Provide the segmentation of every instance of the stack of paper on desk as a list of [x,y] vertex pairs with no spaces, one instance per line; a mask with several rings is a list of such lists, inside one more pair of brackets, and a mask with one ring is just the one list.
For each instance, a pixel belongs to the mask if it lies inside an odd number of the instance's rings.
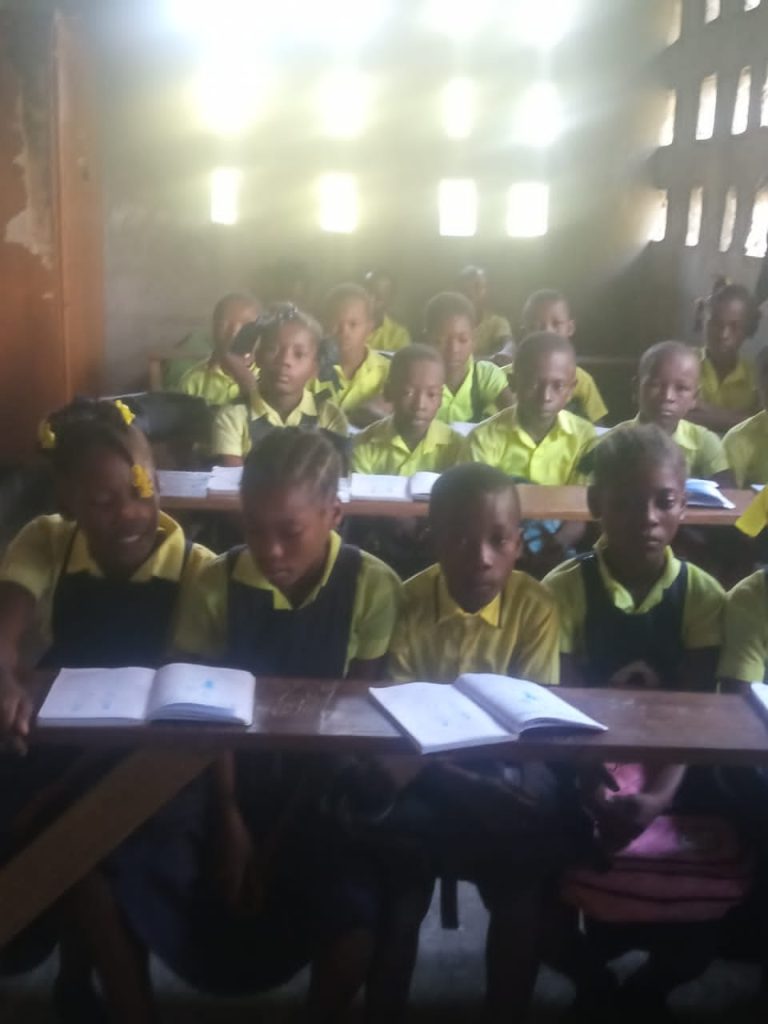
[[439,478],[439,474],[431,472],[421,471],[409,477],[390,475],[375,475],[352,473],[350,480],[350,499],[364,501],[424,501],[428,499],[435,481]]

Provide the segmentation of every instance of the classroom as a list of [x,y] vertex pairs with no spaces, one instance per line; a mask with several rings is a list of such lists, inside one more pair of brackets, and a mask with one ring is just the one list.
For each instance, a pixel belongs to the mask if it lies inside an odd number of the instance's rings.
[[0,986],[1,1024],[464,1024],[763,1021],[768,992],[768,0],[0,0]]

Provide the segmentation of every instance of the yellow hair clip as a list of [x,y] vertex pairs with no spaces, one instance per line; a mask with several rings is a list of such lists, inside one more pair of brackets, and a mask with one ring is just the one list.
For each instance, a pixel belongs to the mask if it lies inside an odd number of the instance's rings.
[[115,400],[114,403],[115,407],[119,410],[124,421],[127,426],[131,425],[135,419],[135,415],[131,409],[124,403],[120,400]]
[[56,436],[47,419],[41,422],[38,428],[38,440],[42,449],[49,450],[56,448]]
[[133,464],[131,468],[131,478],[133,487],[141,499],[148,499],[153,497],[155,493],[153,482],[151,476],[144,466],[137,464]]

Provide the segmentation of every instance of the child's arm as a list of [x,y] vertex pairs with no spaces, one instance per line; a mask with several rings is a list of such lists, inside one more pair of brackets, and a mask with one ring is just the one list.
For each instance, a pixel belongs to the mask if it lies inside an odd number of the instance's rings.
[[221,367],[237,384],[243,398],[247,399],[256,390],[257,382],[252,371],[243,357],[226,350],[217,354]]
[[363,428],[391,414],[393,406],[380,395],[374,397],[352,409],[347,411],[348,420],[355,427]]
[[387,672],[387,656],[373,659],[355,659],[350,662],[347,671],[347,678],[369,682],[375,682],[386,678]]
[[508,408],[515,404],[515,395],[509,387],[506,387],[498,396],[495,401],[495,403],[499,410]]
[[693,422],[704,426],[718,434],[722,434],[743,421],[750,415],[715,406],[700,399],[694,409],[690,411],[687,418]]

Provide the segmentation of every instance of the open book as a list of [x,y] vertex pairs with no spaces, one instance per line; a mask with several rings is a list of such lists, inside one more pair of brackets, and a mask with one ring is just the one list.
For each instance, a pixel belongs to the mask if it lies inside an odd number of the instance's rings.
[[350,480],[350,500],[407,501],[428,501],[433,485],[440,475],[434,472],[420,471],[409,477],[390,475],[375,475],[352,473]]
[[517,739],[527,730],[547,728],[604,731],[606,727],[565,702],[550,688],[518,679],[490,674],[464,674],[451,685],[420,682],[368,689],[372,698],[410,738],[422,753],[428,753],[502,743]]
[[735,509],[734,503],[724,496],[719,486],[716,482],[709,480],[690,478],[686,481],[686,496],[688,505],[695,507],[709,507],[729,509]]
[[[239,494],[243,468],[239,467],[232,467],[214,466],[210,474],[206,474],[207,486],[207,493],[215,495],[235,495]],[[339,483],[338,494],[339,501],[349,502],[349,486],[346,478],[342,478]]]
[[38,722],[49,726],[66,725],[121,725],[160,721],[213,722],[248,726],[252,724],[255,680],[251,674],[239,670],[175,663],[156,670],[134,667],[110,669],[64,669],[59,672],[38,715]]

